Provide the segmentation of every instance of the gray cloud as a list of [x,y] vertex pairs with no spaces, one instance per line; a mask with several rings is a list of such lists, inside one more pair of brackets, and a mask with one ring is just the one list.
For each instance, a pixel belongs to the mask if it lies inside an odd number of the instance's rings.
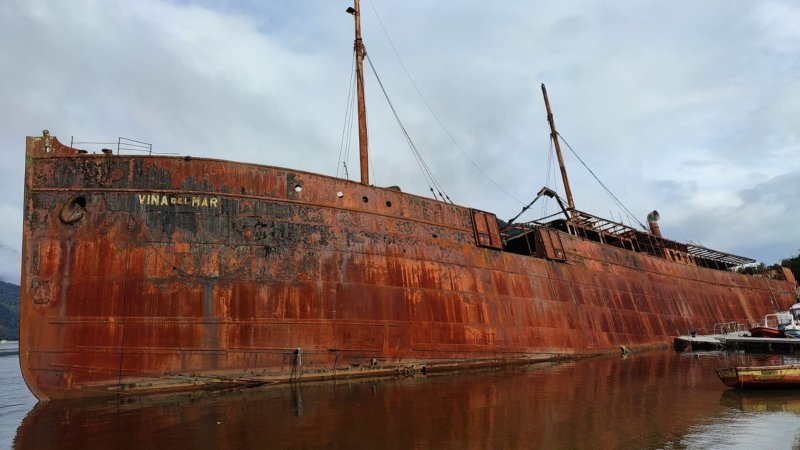
[[20,280],[20,259],[21,255],[19,251],[5,244],[4,242],[0,241],[0,281],[4,281],[16,284],[18,284]]
[[[650,209],[660,210],[665,234],[771,262],[795,252],[800,245],[796,204],[800,158],[800,33],[800,7],[789,1],[754,2],[718,0],[683,6],[668,1],[571,2],[548,6],[513,0],[498,8],[487,8],[485,2],[391,2],[372,0],[404,61],[432,108],[471,158],[518,199],[527,202],[544,183],[548,172],[548,131],[538,83],[546,81],[560,131],[605,183],[641,220]],[[120,135],[153,143],[157,150],[291,167],[335,175],[351,66],[352,18],[343,12],[348,3],[318,0],[304,2],[106,1],[9,0],[0,4],[1,74],[0,139],[6,163],[1,166],[0,237],[14,252],[20,249],[24,137],[48,128],[62,140],[114,140]],[[489,182],[463,157],[419,100],[378,25],[369,0],[362,1],[366,46],[397,108],[431,168],[455,201],[509,218],[521,207]],[[367,88],[372,161],[377,185],[399,184],[406,191],[428,196],[426,185],[370,75]],[[578,208],[601,215],[618,211],[572,154],[566,156]],[[354,149],[348,163],[352,177],[359,172]]]
[[731,196],[733,202],[710,204],[706,207],[692,209],[690,213],[674,223],[676,233],[688,240],[690,232],[698,240],[707,245],[722,248],[740,248],[744,254],[755,254],[759,252],[770,252],[772,256],[767,262],[776,262],[783,258],[795,255],[800,249],[800,240],[795,228],[782,225],[800,222],[800,213],[796,206],[796,199],[800,197],[800,171],[773,177],[737,192]]

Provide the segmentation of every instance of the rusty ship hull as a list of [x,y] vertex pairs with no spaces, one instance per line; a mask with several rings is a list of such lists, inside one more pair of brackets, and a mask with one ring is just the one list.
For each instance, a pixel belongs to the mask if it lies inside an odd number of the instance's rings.
[[494,215],[397,191],[289,169],[208,159],[158,156],[87,154],[62,144],[48,134],[27,139],[20,323],[20,363],[27,385],[40,400],[143,393],[305,379],[502,364],[617,351],[618,347],[667,346],[674,336],[721,321],[762,317],[795,301],[795,281],[786,269],[775,280],[698,266],[688,259],[660,257],[542,226],[532,230],[530,255],[504,251]]

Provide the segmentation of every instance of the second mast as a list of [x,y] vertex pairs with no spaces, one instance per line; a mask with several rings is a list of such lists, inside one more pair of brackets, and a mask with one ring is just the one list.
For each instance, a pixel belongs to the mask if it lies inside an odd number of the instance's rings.
[[554,144],[559,164],[563,182],[568,204],[570,210],[574,210],[575,207],[562,155],[557,132],[555,127],[553,115],[551,110],[547,93],[544,83],[542,83],[541,87],[547,112],[547,119],[549,123],[551,131],[551,137]]

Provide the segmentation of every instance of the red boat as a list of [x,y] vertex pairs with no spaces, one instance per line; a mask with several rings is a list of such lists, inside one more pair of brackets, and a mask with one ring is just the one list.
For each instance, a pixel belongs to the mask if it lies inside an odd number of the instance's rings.
[[783,333],[779,330],[774,328],[762,326],[758,326],[750,329],[749,332],[752,337],[767,338],[778,338],[783,337]]
[[765,316],[763,323],[756,324],[749,330],[751,337],[768,338],[779,338],[784,337],[783,328],[788,324],[793,324],[792,315],[788,312],[777,312],[779,313],[769,314]]

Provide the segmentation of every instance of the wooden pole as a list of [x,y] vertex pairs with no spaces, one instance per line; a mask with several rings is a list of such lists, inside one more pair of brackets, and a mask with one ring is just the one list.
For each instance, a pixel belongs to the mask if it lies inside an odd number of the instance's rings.
[[359,134],[360,156],[361,184],[369,185],[368,143],[366,112],[364,90],[363,60],[365,55],[365,51],[361,35],[360,12],[360,4],[359,0],[354,0],[355,34],[354,48],[356,53],[356,69],[357,91]]
[[544,83],[542,83],[541,87],[547,112],[547,118],[551,131],[551,139],[553,140],[560,168],[568,204],[570,210],[574,210],[575,207],[565,167],[557,133],[554,123],[554,119],[552,114],[546,89]]

